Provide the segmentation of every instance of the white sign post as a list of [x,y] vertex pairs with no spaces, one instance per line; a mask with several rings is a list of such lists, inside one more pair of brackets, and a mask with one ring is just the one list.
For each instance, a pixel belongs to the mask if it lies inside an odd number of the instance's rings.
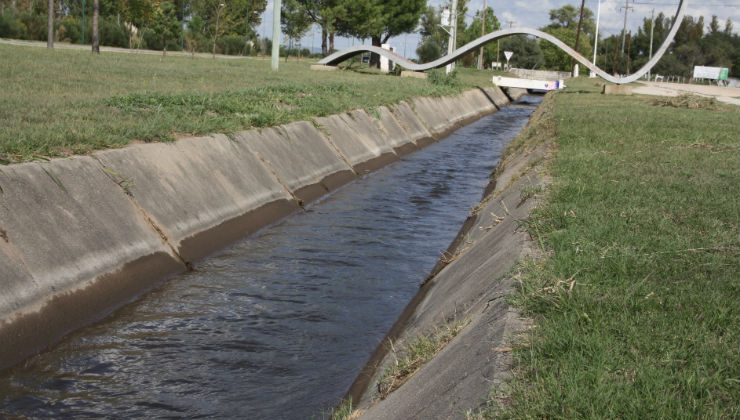
[[507,69],[510,68],[509,62],[512,57],[515,54],[511,51],[504,51],[504,53],[507,63]]
[[[388,73],[394,69],[395,63],[391,61],[386,57],[381,55],[380,60],[380,68],[382,73]],[[388,44],[382,44],[381,48],[395,53],[395,48]]]

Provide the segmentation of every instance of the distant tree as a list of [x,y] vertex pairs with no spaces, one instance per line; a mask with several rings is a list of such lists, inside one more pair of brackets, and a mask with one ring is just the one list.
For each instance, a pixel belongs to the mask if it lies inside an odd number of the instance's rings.
[[732,35],[733,31],[733,26],[734,26],[732,21],[731,18],[728,18],[725,24],[725,26],[724,33],[727,35]]
[[[477,11],[472,21],[463,34],[463,40],[462,44],[466,44],[479,38],[482,34],[482,16],[483,18],[482,11]],[[492,8],[488,7],[485,13],[485,32],[489,33],[500,29],[500,23]],[[490,63],[496,60],[497,51],[497,44],[493,43],[484,46],[484,63]],[[475,53],[471,53],[471,56],[477,56],[477,52]]]
[[[559,48],[548,42],[542,42],[540,46],[542,51],[546,67],[554,70],[567,71],[571,71],[571,57],[565,53]],[[543,31],[554,36],[563,42],[571,46],[575,46],[576,31],[572,29],[564,27],[546,27]],[[580,44],[578,52],[586,57],[592,52],[592,47],[588,38],[584,38]]]
[[501,39],[501,51],[510,51],[514,53],[511,60],[510,64],[518,68],[535,69],[543,66],[545,62],[540,43],[536,39],[522,35],[517,35]]
[[339,35],[364,39],[369,38],[383,30],[383,13],[382,6],[377,0],[344,0],[341,4],[341,11],[335,27]]
[[[549,33],[575,49],[576,34],[580,15],[580,10],[571,5],[567,5],[550,11],[550,17],[551,23],[547,26],[543,28],[543,31]],[[543,43],[541,47],[546,67],[559,70],[569,71],[571,66],[572,60],[568,55],[558,48],[551,44],[547,43]],[[593,18],[593,12],[589,9],[585,7],[583,16],[581,41],[577,51],[585,56],[589,56],[592,51],[591,44],[589,40],[595,36],[595,22]]]
[[181,32],[181,26],[177,16],[176,8],[175,4],[169,1],[162,1],[156,10],[152,22],[151,29],[157,34],[159,42],[162,48],[163,55],[166,55],[168,44],[174,40],[179,39]]
[[[281,15],[281,25],[282,31],[286,36],[291,44],[296,40],[301,39],[306,33],[311,26],[312,22],[305,9],[305,6],[301,4],[298,0],[283,0]],[[289,46],[286,56],[286,61],[287,61],[291,48]]]
[[[579,9],[572,5],[566,5],[560,8],[550,10],[549,15],[551,23],[547,27],[554,28],[566,28],[574,30],[577,30],[579,17],[580,18]],[[595,23],[593,13],[590,9],[585,8],[582,26],[582,31],[584,35],[593,35],[595,31]]]
[[[370,38],[373,46],[379,47],[387,42],[391,37],[406,33],[413,32],[418,26],[420,17],[426,9],[426,0],[343,0],[342,7],[342,14],[337,26],[342,34],[363,38]],[[373,54],[371,58],[371,65],[379,65],[379,56]]]
[[442,56],[446,50],[447,34],[441,30],[441,15],[436,8],[429,6],[423,13],[420,19],[420,27],[419,32],[421,36],[421,41],[417,47],[416,52],[420,62],[424,63],[436,60]]
[[720,32],[720,24],[717,16],[713,15],[709,26],[710,32],[710,34],[715,34]]
[[334,38],[336,31],[338,18],[342,15],[345,0],[298,0],[304,7],[311,20],[319,26],[322,32],[321,37],[321,41],[322,55],[326,55],[334,50]]

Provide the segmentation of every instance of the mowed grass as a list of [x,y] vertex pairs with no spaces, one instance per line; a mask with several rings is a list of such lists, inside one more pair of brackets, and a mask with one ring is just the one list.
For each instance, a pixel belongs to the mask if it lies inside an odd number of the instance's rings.
[[547,255],[543,259],[524,262],[520,268],[522,285],[513,302],[534,318],[536,326],[515,352],[518,366],[507,407],[487,413],[512,418],[622,418],[627,419],[740,418],[740,107],[720,106],[715,110],[662,107],[650,98],[597,95],[593,80],[572,81],[570,90],[553,97],[556,154],[549,168],[554,181],[538,211],[524,224]]
[[440,86],[421,80],[350,71],[318,72],[309,70],[310,62],[282,61],[279,73],[270,72],[270,60],[258,59],[231,60],[110,53],[92,56],[89,52],[0,45],[0,163],[7,163],[84,153],[98,149],[122,146],[132,141],[169,141],[179,136],[213,133],[228,133],[253,127],[263,127],[360,108],[369,109],[423,95],[435,96],[453,94],[475,85],[490,85],[489,74],[472,71],[462,72],[459,86]]

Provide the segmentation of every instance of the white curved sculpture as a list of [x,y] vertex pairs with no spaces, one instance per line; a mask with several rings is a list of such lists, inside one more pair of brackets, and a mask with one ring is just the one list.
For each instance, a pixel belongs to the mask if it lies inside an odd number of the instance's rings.
[[452,53],[431,62],[421,64],[412,62],[399,55],[378,47],[370,46],[358,46],[349,48],[330,55],[321,60],[318,64],[334,66],[356,55],[366,52],[372,52],[386,57],[407,70],[416,71],[424,71],[445,66],[462,56],[475,50],[486,44],[501,38],[513,35],[530,35],[543,39],[552,43],[603,79],[616,84],[625,84],[633,82],[645,75],[657,64],[673,41],[684,17],[689,0],[681,0],[675,18],[673,25],[667,37],[652,59],[636,72],[630,75],[622,77],[617,77],[610,75],[591,62],[573,49],[555,37],[547,33],[534,29],[521,28],[500,30],[481,37],[459,48]]

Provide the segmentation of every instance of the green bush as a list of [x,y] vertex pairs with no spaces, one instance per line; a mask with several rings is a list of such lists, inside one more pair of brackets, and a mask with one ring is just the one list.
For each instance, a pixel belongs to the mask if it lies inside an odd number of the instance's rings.
[[153,30],[148,28],[141,31],[141,35],[143,42],[140,48],[162,51],[166,45],[166,51],[182,51],[181,41],[178,39],[167,40],[164,44],[160,34]]
[[57,28],[57,37],[60,41],[64,41],[72,43],[81,43],[81,38],[82,32],[80,22],[78,18],[71,16],[67,16],[62,18]]
[[428,73],[428,81],[432,84],[437,86],[441,86],[456,87],[460,85],[460,82],[458,78],[457,70],[453,70],[451,73],[447,74],[445,69],[434,69]]
[[36,15],[28,13],[23,13],[18,16],[20,20],[26,29],[23,39],[46,41],[47,39],[47,19],[46,15]]
[[0,16],[0,37],[7,38],[25,38],[26,29],[25,25],[12,13],[6,13],[1,15]]
[[238,35],[227,35],[220,37],[217,41],[217,52],[228,55],[242,55],[244,52],[246,47],[245,44],[245,37]]
[[144,49],[161,50],[165,47],[161,39],[158,34],[154,30],[148,29],[143,29],[140,33],[143,41],[141,47]]
[[103,45],[117,47],[128,47],[128,32],[123,25],[119,25],[115,18],[101,18],[99,24],[99,28],[100,44]]

